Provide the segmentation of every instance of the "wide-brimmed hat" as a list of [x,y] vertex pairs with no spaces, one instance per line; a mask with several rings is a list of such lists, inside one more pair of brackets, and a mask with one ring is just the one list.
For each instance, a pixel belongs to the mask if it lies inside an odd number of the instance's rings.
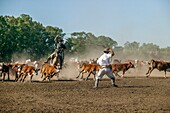
[[102,51],[105,52],[111,52],[109,51],[110,49],[110,48],[106,48]]

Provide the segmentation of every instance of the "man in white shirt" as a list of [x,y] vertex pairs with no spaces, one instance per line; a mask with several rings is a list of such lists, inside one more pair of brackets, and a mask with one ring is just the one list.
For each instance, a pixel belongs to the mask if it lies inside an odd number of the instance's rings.
[[115,83],[115,77],[112,72],[111,68],[111,64],[112,56],[114,56],[114,52],[113,51],[111,48],[106,48],[106,50],[105,48],[103,52],[105,53],[97,60],[97,65],[98,63],[101,67],[98,73],[98,77],[97,75],[94,88],[97,88],[99,83],[99,82],[105,74],[111,79],[111,82],[114,87],[118,87]]

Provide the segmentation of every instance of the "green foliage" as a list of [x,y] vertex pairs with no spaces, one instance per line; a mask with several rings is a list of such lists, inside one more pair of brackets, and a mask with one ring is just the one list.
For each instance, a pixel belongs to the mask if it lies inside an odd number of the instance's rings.
[[[49,26],[44,26],[40,23],[33,20],[29,15],[25,14],[21,14],[20,16],[16,18],[13,16],[0,16],[0,61],[9,62],[13,59],[19,59],[24,55],[29,58],[36,60],[43,58],[47,58],[47,56],[53,52],[54,48],[54,39],[56,35],[64,36],[67,34],[63,33],[63,30],[57,27]],[[65,53],[69,55],[78,56],[78,55],[87,56],[90,51],[92,51],[92,54],[103,51],[103,48],[109,47],[114,48],[116,55],[120,56],[119,59],[121,59],[126,58],[124,59],[133,58],[138,58],[145,59],[143,58],[151,59],[149,58],[162,59],[168,59],[170,55],[170,47],[160,49],[159,46],[156,45],[152,43],[148,43],[148,44],[145,43],[140,46],[140,43],[133,41],[135,42],[126,42],[123,47],[119,46],[118,48],[118,43],[111,38],[109,37],[104,36],[100,36],[96,37],[95,35],[91,33],[81,32],[73,32],[70,37],[68,37],[65,41],[66,49]]]
[[149,44],[143,43],[140,47],[140,43],[133,41],[135,42],[129,43],[131,42],[126,42],[124,45],[123,55],[126,56],[137,59],[143,59],[148,60],[153,58],[154,59],[159,59],[161,58],[159,53],[160,51],[160,50],[159,46],[156,45],[152,43],[147,43]]
[[168,48],[161,48],[159,53],[161,57],[160,58],[162,59],[169,60],[170,56],[169,58],[170,54],[170,47],[166,47]]
[[[62,29],[56,28],[58,27],[54,27],[48,26],[50,27],[44,27],[42,24],[32,20],[32,19],[29,15],[23,14],[21,16],[16,18],[12,16],[1,16],[0,19],[0,43],[1,41],[0,50],[0,61],[10,61],[15,53],[25,54],[27,56],[31,57],[31,59],[39,59],[50,54],[52,50],[54,47],[54,43],[53,39],[56,34],[61,34],[63,35],[65,33],[62,33]],[[16,57],[20,58],[19,55]]]
[[75,32],[73,33],[72,33],[70,38],[67,39],[67,43],[66,44],[68,48],[69,48],[71,53],[77,55],[77,54],[81,54],[83,56],[91,49],[96,49],[101,48],[103,51],[103,48],[109,47],[113,48],[112,47],[117,45],[117,42],[112,40],[111,38],[103,36],[96,37],[91,33],[79,32]]

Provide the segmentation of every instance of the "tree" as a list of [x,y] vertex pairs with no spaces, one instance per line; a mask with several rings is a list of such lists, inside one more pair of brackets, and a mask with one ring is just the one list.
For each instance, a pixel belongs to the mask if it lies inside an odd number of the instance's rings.
[[138,52],[139,50],[139,46],[140,44],[139,43],[135,41],[131,43],[128,41],[124,44],[124,51],[132,53]]
[[[56,35],[60,35],[64,37],[66,35],[65,34],[61,28],[50,26],[44,26],[40,22],[34,21],[33,20],[29,15],[25,14],[21,14],[19,17],[9,16],[0,16],[0,61],[9,62],[14,58],[19,59],[22,57],[22,53],[25,57],[37,60],[47,56],[53,52],[54,48],[54,39]],[[114,48],[115,53],[116,51],[116,55],[120,55],[122,59],[125,58],[139,59],[140,58],[147,60],[152,59],[168,59],[170,55],[170,47],[160,49],[159,46],[156,45],[152,43],[143,43],[141,47],[139,43],[135,41],[133,42],[129,42],[127,41],[124,45],[124,47],[117,47],[118,43],[116,41],[109,37],[104,36],[100,36],[96,37],[95,35],[91,33],[81,32],[73,32],[69,38],[65,39],[65,44],[67,48],[65,52],[66,52],[66,55],[71,55],[81,57],[83,56],[86,57],[90,55],[94,55],[99,56],[103,50],[104,48],[109,47]]]
[[112,48],[113,47],[117,46],[118,44],[118,43],[109,37],[101,36],[99,36],[98,39],[97,43],[105,48],[108,47]]
[[141,55],[145,58],[150,59],[154,58],[152,59],[159,59],[160,58],[159,54],[159,50],[160,52],[159,46],[156,45],[152,43],[147,43],[149,44],[144,43],[143,44],[140,48],[140,55]]
[[107,47],[111,47],[111,48],[117,45],[117,42],[113,40],[109,37],[101,36],[97,37],[91,33],[79,32],[76,32],[72,33],[70,38],[67,39],[66,44],[70,50],[70,54],[71,53],[79,57],[83,56],[84,57],[88,57],[90,53],[93,54],[97,54],[102,52],[100,51],[104,51],[102,50]]
[[160,57],[161,55],[161,59],[170,60],[169,58],[170,54],[170,47],[166,47],[168,48],[161,48],[159,54]]
[[[32,59],[38,59],[42,57],[51,53],[54,47],[54,37],[58,34],[60,34],[64,36],[64,33],[62,33],[62,29],[60,29],[56,27],[49,26],[45,27],[40,23],[32,20],[32,19],[29,15],[23,14],[21,14],[20,17],[14,18],[16,17],[10,16],[0,16],[0,36],[1,34],[0,43],[1,41],[0,50],[1,50],[0,55],[0,60],[3,61],[10,61],[12,58],[14,53],[16,56],[13,57],[18,57],[18,59],[20,58],[22,53],[26,56]],[[20,54],[15,54],[18,53]]]

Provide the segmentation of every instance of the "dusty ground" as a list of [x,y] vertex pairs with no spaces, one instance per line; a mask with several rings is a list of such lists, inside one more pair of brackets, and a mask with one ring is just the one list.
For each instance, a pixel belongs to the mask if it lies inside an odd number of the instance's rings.
[[20,113],[25,113],[23,112],[29,113],[33,112],[34,113],[52,113],[63,112],[72,113],[70,112],[77,113],[77,112],[81,113],[85,112],[90,113],[146,113],[170,113],[170,77],[166,78],[160,77],[155,77],[151,76],[150,78],[142,77],[128,77],[121,79],[116,79],[116,81],[119,86],[118,88],[111,87],[110,79],[103,79],[100,83],[98,89],[93,89],[94,81],[92,80],[85,81],[71,80],[54,80],[51,82],[45,81],[47,82],[41,82],[38,80],[34,80],[33,83],[26,82],[22,83],[11,81],[0,82],[0,113],[11,113],[15,112]]

